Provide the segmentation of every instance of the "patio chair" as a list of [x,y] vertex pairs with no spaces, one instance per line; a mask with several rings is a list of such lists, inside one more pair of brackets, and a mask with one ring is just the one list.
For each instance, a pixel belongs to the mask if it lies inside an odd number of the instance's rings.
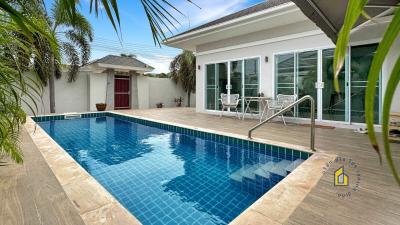
[[221,93],[221,97],[220,99],[222,106],[222,110],[220,116],[221,117],[222,117],[225,109],[227,110],[227,109],[231,108],[235,109],[236,113],[236,116],[240,119],[237,108],[240,100],[239,95],[240,94],[232,94],[230,95]]
[[[274,113],[272,114],[274,114],[280,111],[289,105],[295,102],[297,98],[297,95],[288,95],[278,94],[276,100],[267,100],[267,106],[268,108],[267,112],[267,116],[269,116],[271,111]],[[281,117],[284,124],[286,127],[286,123],[283,115],[282,113]],[[290,111],[293,115],[294,115],[292,111]]]

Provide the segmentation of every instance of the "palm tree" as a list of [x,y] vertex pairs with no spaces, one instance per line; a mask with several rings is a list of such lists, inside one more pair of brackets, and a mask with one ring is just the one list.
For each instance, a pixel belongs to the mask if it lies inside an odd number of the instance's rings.
[[[38,50],[34,46],[35,39],[47,39],[52,43],[51,33],[42,15],[37,13],[37,10],[27,10],[28,8],[37,9],[38,5],[33,2],[28,3],[23,1],[13,1],[12,6],[20,11],[16,15],[21,15],[29,21],[33,26],[27,23],[24,29],[10,15],[0,12],[0,104],[0,158],[7,156],[19,163],[23,160],[19,144],[19,137],[21,126],[26,121],[26,115],[21,105],[25,104],[30,107],[32,112],[35,113],[37,109],[36,101],[39,97],[41,93],[41,86],[36,76],[32,77],[25,76],[24,72],[32,68],[31,61],[32,55],[38,55]],[[37,57],[38,62],[42,61],[41,57]],[[57,47],[53,46],[54,51],[57,52]]]
[[[50,17],[46,15],[44,4],[42,8],[43,12],[46,16],[52,35],[56,37],[57,44],[60,50],[60,54],[68,65],[68,81],[72,82],[76,80],[80,67],[88,63],[90,56],[90,43],[93,39],[93,34],[91,26],[84,16],[77,12],[73,21],[64,12],[62,1],[58,0],[53,3]],[[47,59],[46,65],[35,60],[35,68],[38,73],[44,85],[49,85],[50,107],[50,112],[55,114],[55,78],[58,79],[62,76],[62,66],[56,58],[48,41],[42,39],[36,41],[36,45],[40,50],[41,58]]]
[[[37,98],[42,92],[42,83],[37,81],[49,82],[51,97],[51,111],[55,112],[54,101],[54,77],[61,77],[60,51],[70,64],[68,76],[70,81],[75,80],[78,68],[87,62],[90,53],[89,42],[92,38],[92,32],[89,24],[82,15],[77,12],[78,0],[56,0],[50,18],[46,13],[43,0],[0,0],[0,138],[0,156],[7,155],[17,162],[22,162],[22,155],[19,149],[19,131],[26,118],[22,106],[24,102],[31,110],[35,114],[37,110]],[[159,45],[161,40],[166,38],[164,30],[171,31],[169,27],[175,27],[175,23],[180,23],[169,11],[174,11],[181,13],[169,0],[140,0],[152,31],[154,42]],[[104,10],[117,33],[120,22],[117,0],[90,0],[90,11],[94,10],[97,16],[100,8]],[[24,69],[36,68],[32,72],[38,72],[34,78],[30,78],[23,75]],[[25,97],[32,100],[25,103]],[[78,46],[80,51],[74,48],[74,44]],[[34,65],[30,65],[33,58]],[[191,0],[185,0],[193,4]]]
[[181,54],[177,55],[174,59],[170,64],[171,77],[177,84],[180,83],[187,94],[188,101],[187,102],[187,107],[190,107],[190,96],[192,92],[194,93],[195,92],[196,82],[195,84],[196,78],[196,58],[192,52],[184,50]]

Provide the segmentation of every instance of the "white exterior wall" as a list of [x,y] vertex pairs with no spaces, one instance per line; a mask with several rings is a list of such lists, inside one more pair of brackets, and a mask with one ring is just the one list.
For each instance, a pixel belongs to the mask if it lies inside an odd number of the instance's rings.
[[[178,85],[172,80],[168,78],[155,78],[147,77],[149,85],[149,92],[151,93],[149,96],[149,108],[155,108],[157,103],[162,102],[164,105],[164,107],[175,107],[174,99],[181,97],[183,98],[182,106],[187,106],[187,93]],[[195,95],[191,93],[191,106],[195,106]]]
[[[105,102],[107,97],[107,110],[113,110],[114,86],[113,73],[100,73],[80,72],[75,82],[68,83],[65,72],[61,78],[55,80],[55,91],[56,113],[78,112],[97,111],[95,104]],[[158,102],[164,103],[164,107],[175,107],[174,98],[181,96],[184,98],[183,106],[186,106],[187,96],[182,87],[176,84],[170,78],[153,78],[141,75],[131,74],[131,109],[142,109],[155,108]],[[45,86],[41,97],[36,100],[38,107],[37,115],[50,114],[49,99],[49,87]],[[195,94],[191,94],[191,106],[195,106],[196,102]],[[27,105],[23,105],[24,110],[30,115],[33,114]],[[29,103],[29,99],[25,98]]]
[[150,95],[149,88],[149,79],[148,81],[147,77],[141,76],[137,76],[137,89],[138,99],[138,109],[148,109],[150,105],[149,104],[149,93]]
[[[88,111],[88,100],[89,102],[88,93],[88,74],[84,72],[80,72],[78,76],[76,81],[69,83],[65,72],[60,79],[55,79],[55,99],[56,103],[55,105],[57,113],[74,112],[81,112]],[[38,98],[36,102],[38,107],[37,114],[50,114],[49,85],[43,87],[43,91],[42,96]],[[23,105],[24,110],[30,115],[33,114],[27,105]],[[28,103],[32,103],[26,97]]]
[[[321,35],[314,35],[306,37],[289,40],[270,43],[230,50],[203,55],[200,51],[197,56],[197,65],[200,65],[201,69],[197,70],[196,79],[196,111],[201,112],[205,112],[205,65],[211,63],[238,59],[260,57],[260,78],[259,82],[260,89],[259,91],[264,93],[268,97],[274,97],[275,84],[274,65],[274,54],[286,52],[295,51],[302,49],[309,49],[319,47],[333,47],[332,43],[325,35],[319,34]],[[265,57],[269,58],[268,62],[265,62]]]
[[[264,39],[255,40],[253,35],[260,37],[260,32],[230,39],[199,46],[197,46],[197,64],[201,69],[197,70],[196,79],[196,112],[210,112],[205,109],[205,76],[206,64],[248,58],[260,57],[260,92],[262,92],[268,97],[275,97],[275,92],[274,55],[287,52],[327,48],[332,48],[335,46],[328,37],[319,30],[310,31],[308,26],[304,26],[308,29],[305,32]],[[379,42],[381,36],[385,30],[385,26],[379,25],[371,25],[356,33],[352,37],[352,45],[366,44]],[[394,65],[395,61],[400,53],[400,39],[398,39],[394,48],[393,48],[384,64],[382,71],[382,90],[385,90],[389,73]],[[392,111],[400,112],[400,90],[398,89],[393,102]],[[282,26],[278,32],[285,33]],[[253,41],[243,44],[246,39]],[[268,62],[265,62],[265,57],[269,58]],[[291,27],[287,26],[288,30]]]
[[108,87],[107,78],[107,74],[100,73],[98,74],[90,74],[89,77],[89,88],[88,86],[89,92],[89,111],[96,111],[96,108],[95,104],[98,103],[105,103],[106,99],[106,95],[110,94],[112,93],[107,93],[107,85]]

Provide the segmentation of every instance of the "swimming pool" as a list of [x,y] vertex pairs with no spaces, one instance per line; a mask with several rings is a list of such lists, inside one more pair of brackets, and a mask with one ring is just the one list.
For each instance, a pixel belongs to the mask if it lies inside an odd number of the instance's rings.
[[303,152],[215,134],[198,131],[110,113],[83,114],[82,119],[64,120],[64,116],[38,117],[33,119],[84,168],[108,190],[127,209],[144,224],[227,224],[289,173],[311,154]]

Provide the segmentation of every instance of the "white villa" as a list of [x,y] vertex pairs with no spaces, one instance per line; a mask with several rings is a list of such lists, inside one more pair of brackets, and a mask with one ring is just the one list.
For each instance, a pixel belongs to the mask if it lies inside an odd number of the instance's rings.
[[[306,95],[312,95],[316,101],[316,107],[317,123],[338,126],[351,127],[355,125],[361,125],[365,122],[364,111],[364,96],[368,71],[372,58],[391,15],[383,16],[375,19],[375,23],[367,23],[352,33],[345,66],[339,80],[341,91],[340,95],[333,89],[333,71],[332,66],[334,49],[335,45],[294,3],[288,0],[270,0],[200,26],[167,39],[164,43],[169,46],[194,51],[197,56],[196,101],[196,111],[204,113],[218,113],[221,108],[218,100],[221,93],[234,94],[240,94],[241,99],[248,96],[256,96],[261,93],[268,97],[273,98],[278,94],[295,94],[299,98]],[[376,85],[378,90],[376,97],[376,115],[380,114],[382,102],[382,92],[385,88],[389,74],[400,51],[400,40],[398,39],[384,64],[380,80]],[[310,108],[308,103],[303,103],[294,112],[298,121],[309,116]],[[393,112],[400,112],[400,92],[398,89],[392,107]],[[376,116],[375,122],[380,125],[380,117]],[[243,99],[240,106],[243,112]],[[253,108],[258,109],[254,104]]]

